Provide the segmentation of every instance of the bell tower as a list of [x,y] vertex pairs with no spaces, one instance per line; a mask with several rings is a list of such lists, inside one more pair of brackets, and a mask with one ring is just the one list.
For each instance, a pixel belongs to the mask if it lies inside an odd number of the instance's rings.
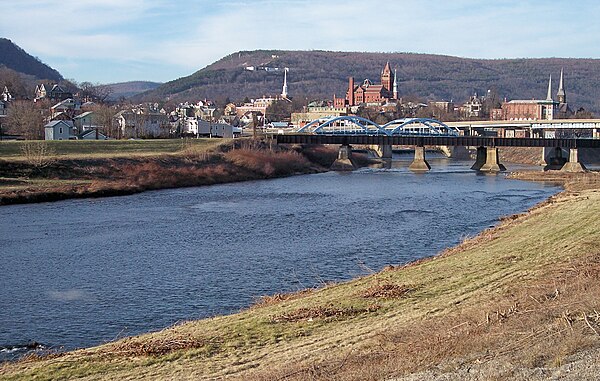
[[381,83],[387,92],[391,92],[392,91],[393,83],[393,75],[390,67],[389,60],[382,71],[381,76]]

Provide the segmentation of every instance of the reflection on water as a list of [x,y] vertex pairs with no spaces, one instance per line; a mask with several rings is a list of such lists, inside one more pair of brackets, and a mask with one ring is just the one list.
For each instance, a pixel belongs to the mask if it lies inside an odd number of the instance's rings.
[[46,204],[6,206],[0,209],[0,244],[2,248],[2,270],[0,302],[0,345],[6,348],[35,341],[50,346],[69,349],[98,344],[123,336],[159,329],[180,321],[234,312],[248,305],[261,295],[290,291],[363,275],[371,269],[376,271],[388,264],[400,264],[435,253],[497,222],[498,217],[522,211],[557,191],[555,187],[509,180],[500,175],[481,175],[469,170],[471,164],[427,155],[433,170],[417,176],[406,169],[412,157],[401,154],[389,169],[366,168],[350,173],[328,173],[273,180],[151,192],[136,195],[101,199],[73,200]]

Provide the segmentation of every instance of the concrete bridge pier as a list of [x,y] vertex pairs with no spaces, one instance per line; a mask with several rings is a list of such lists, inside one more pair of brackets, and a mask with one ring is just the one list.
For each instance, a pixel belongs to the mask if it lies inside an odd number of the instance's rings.
[[500,163],[499,158],[499,153],[497,147],[486,147],[486,160],[484,165],[480,169],[480,171],[487,172],[498,172],[506,170],[505,166]]
[[569,154],[569,161],[565,163],[563,167],[561,169],[562,172],[585,172],[586,168],[583,164],[579,162],[578,155],[578,149],[576,148],[571,148]]
[[377,154],[379,158],[386,159],[392,159],[392,145],[386,144],[381,144],[372,146],[371,145],[371,149]]
[[546,162],[547,147],[542,147],[541,157],[540,161],[537,162],[537,165],[541,166],[545,166],[544,167],[548,165],[547,160]]
[[563,152],[562,148],[558,147],[551,148],[550,157],[545,166],[543,170],[561,170],[567,161],[567,159],[563,157]]
[[415,154],[413,162],[409,166],[409,170],[416,172],[421,172],[430,171],[431,167],[425,158],[425,150],[424,146],[415,146]]
[[340,147],[338,153],[338,157],[332,165],[330,169],[337,171],[351,171],[357,168],[356,164],[352,157],[352,148],[349,144],[345,144]]
[[480,170],[486,162],[486,158],[487,152],[486,147],[477,147],[476,156],[476,161],[471,168],[473,170]]

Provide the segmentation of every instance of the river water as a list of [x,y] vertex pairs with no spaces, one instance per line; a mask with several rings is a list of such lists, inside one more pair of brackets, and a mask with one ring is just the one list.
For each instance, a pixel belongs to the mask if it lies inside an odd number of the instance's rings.
[[439,158],[429,160],[434,170],[420,175],[409,172],[407,157],[400,157],[391,170],[367,168],[350,173],[326,173],[271,180],[182,189],[155,191],[129,196],[98,199],[71,200],[52,203],[0,207],[0,359],[23,353],[15,348],[33,340],[53,348],[71,349],[95,345],[121,337],[164,328],[179,321],[232,313],[249,306],[258,296],[318,286],[325,282],[345,280],[379,270],[389,264],[401,264],[434,254],[498,222],[498,217],[523,211],[558,191],[557,187],[505,179],[503,175],[483,175],[468,169],[472,163]]

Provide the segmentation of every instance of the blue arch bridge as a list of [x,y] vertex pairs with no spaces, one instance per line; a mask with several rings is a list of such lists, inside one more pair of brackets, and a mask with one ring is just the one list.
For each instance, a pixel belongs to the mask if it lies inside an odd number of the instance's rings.
[[[600,139],[578,138],[564,138],[554,139],[526,137],[522,138],[489,137],[481,136],[464,136],[461,130],[434,119],[424,118],[411,118],[394,120],[384,125],[380,125],[370,120],[356,116],[339,116],[316,119],[291,134],[280,134],[272,136],[278,144],[331,144],[340,146],[337,160],[331,168],[338,170],[350,170],[356,167],[352,154],[352,145],[361,145],[373,150],[381,159],[392,159],[392,146],[413,146],[415,153],[414,159],[408,169],[415,171],[426,171],[431,168],[425,157],[425,147],[477,147],[476,161],[472,169],[482,171],[496,172],[506,170],[499,160],[498,147],[542,147],[542,156],[540,163],[550,169],[558,169],[569,172],[580,172],[585,170],[585,166],[579,162],[578,148],[600,148]],[[568,158],[563,156],[563,150],[569,150]]]

